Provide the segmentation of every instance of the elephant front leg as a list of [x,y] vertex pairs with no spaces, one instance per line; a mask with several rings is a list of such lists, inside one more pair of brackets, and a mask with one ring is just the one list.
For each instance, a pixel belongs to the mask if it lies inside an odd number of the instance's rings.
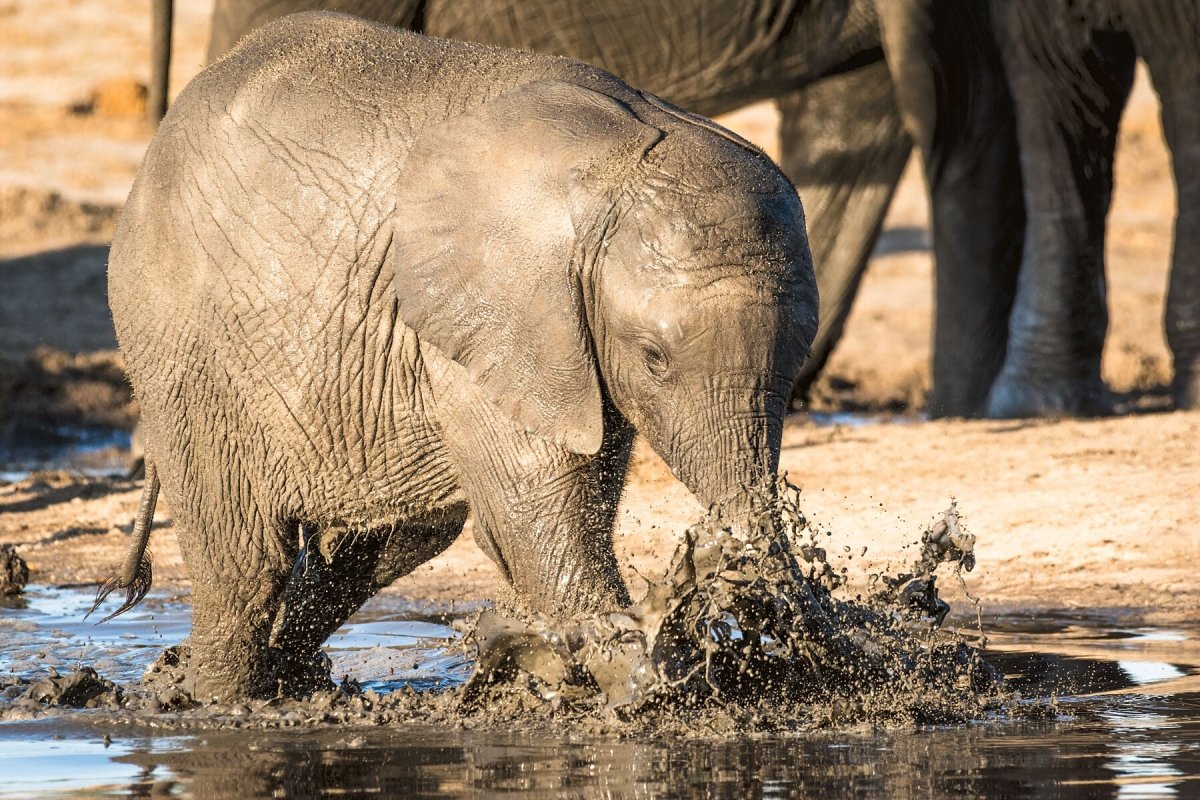
[[1010,322],[1006,360],[989,397],[987,413],[994,418],[1107,413],[1112,403],[1100,375],[1101,355],[1108,322],[1104,258],[1105,221],[1112,192],[1112,164],[1119,118],[1131,85],[1135,55],[1128,37],[1120,34],[1091,31],[1057,5],[1028,0],[996,5],[1002,55],[1017,113],[1025,203],[1028,217],[1023,260]]
[[453,391],[442,392],[438,402],[447,444],[473,513],[475,536],[482,550],[494,561],[520,601],[531,609],[557,615],[629,605],[630,599],[618,567],[612,541],[612,530],[633,439],[633,428],[606,403],[603,443],[599,452],[591,456],[573,453],[560,445],[524,431],[463,379]]
[[[335,531],[301,523],[299,527],[303,544],[291,572],[271,637],[270,657],[273,681],[282,695],[304,697],[316,691],[333,690],[329,659],[320,649],[322,643],[374,593],[373,576],[386,537],[372,532]],[[323,538],[327,546],[321,547]]]
[[329,661],[320,646],[373,595],[399,577],[442,552],[460,534],[468,511],[463,503],[444,511],[431,513],[427,519],[389,528],[358,531],[303,524],[300,528],[303,545],[293,567],[271,638],[271,656],[274,680],[280,692],[293,696],[306,696],[315,691],[333,689]]

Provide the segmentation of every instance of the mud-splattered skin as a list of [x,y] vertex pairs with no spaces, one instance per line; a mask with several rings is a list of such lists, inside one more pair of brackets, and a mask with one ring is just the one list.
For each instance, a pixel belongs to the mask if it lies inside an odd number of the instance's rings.
[[798,199],[767,157],[718,128],[637,93],[602,71],[566,60],[432,40],[334,15],[303,15],[262,30],[194,81],[168,115],[146,158],[114,241],[108,282],[114,321],[145,419],[147,454],[158,466],[194,588],[193,677],[199,698],[300,691],[328,678],[317,647],[367,596],[448,546],[473,510],[478,538],[528,606],[554,613],[628,602],[612,551],[611,524],[636,426],[703,502],[738,506],[738,489],[775,472],[782,413],[816,326],[816,293]]

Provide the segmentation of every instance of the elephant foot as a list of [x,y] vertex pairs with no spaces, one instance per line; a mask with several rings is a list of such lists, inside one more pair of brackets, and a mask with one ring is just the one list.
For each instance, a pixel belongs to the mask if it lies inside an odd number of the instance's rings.
[[1177,371],[1171,387],[1175,408],[1179,410],[1200,410],[1200,366],[1196,369],[1192,370]]
[[1114,412],[1114,399],[1109,389],[1098,379],[1076,379],[1032,380],[1003,371],[993,385],[988,398],[985,416],[994,419],[1106,416]]
[[159,711],[174,711],[189,708],[194,704],[194,695],[190,688],[189,668],[191,661],[191,647],[187,644],[179,644],[166,649],[153,664],[148,667],[142,678],[142,684],[151,694]]
[[[190,642],[170,648],[149,668],[143,680],[147,684],[177,687],[190,701],[198,704],[221,703],[255,698],[268,699],[278,696],[303,697],[326,687],[319,683],[320,667],[312,656],[306,664],[297,659],[284,659],[274,649],[255,658],[250,652],[243,653],[244,658],[215,658],[207,648],[198,648]],[[323,653],[318,656],[324,659],[324,680],[329,682],[330,663]],[[314,687],[304,690],[305,685]]]
[[304,655],[297,655],[274,648],[270,651],[272,667],[272,682],[275,696],[306,698],[317,692],[332,691],[337,688],[331,677],[332,664],[327,655],[321,651]]
[[[193,704],[204,704],[264,695],[265,691],[251,692],[246,690],[247,680],[234,678],[227,674],[216,675],[210,670],[199,669],[200,663],[208,661],[202,656],[197,656],[195,648],[189,639],[183,643],[167,648],[146,671],[142,679],[143,686],[153,691],[161,707],[165,710],[171,707],[187,707]],[[261,680],[254,684],[262,689],[267,684]]]

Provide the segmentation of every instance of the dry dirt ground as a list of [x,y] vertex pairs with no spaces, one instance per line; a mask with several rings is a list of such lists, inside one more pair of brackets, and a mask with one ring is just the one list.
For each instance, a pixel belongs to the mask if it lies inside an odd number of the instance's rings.
[[[873,566],[905,558],[902,548],[954,498],[977,542],[979,565],[969,584],[987,612],[1033,614],[1056,609],[1161,622],[1193,620],[1200,592],[1195,566],[1200,560],[1200,413],[1161,413],[1169,364],[1160,323],[1175,199],[1167,155],[1163,147],[1156,98],[1142,75],[1122,129],[1109,250],[1111,330],[1104,362],[1105,376],[1137,413],[1106,420],[1013,422],[919,421],[928,375],[931,272],[920,174],[911,168],[893,207],[885,235],[843,340],[814,396],[813,407],[823,412],[857,410],[883,415],[878,424],[836,424],[796,415],[785,431],[783,467],[804,492],[803,507],[861,580]],[[148,0],[0,0],[0,449],[67,424],[126,426],[133,420],[103,296],[106,243],[151,131],[139,118],[148,61]],[[120,558],[139,491],[134,483],[54,472],[0,485],[0,543],[16,543],[41,583],[97,582]],[[662,569],[683,529],[701,509],[654,455],[639,447],[619,520],[616,545],[632,585]],[[466,534],[443,555],[397,583],[392,591],[440,602],[489,597],[498,587],[489,563]],[[177,1],[175,91],[201,66],[209,0]],[[164,503],[154,541],[159,585],[187,585]],[[728,117],[725,122],[774,151],[774,110],[761,105]]]

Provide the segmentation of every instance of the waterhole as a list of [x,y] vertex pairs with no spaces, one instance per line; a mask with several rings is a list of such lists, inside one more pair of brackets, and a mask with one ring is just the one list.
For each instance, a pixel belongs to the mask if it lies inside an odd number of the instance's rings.
[[[400,797],[488,796],[519,791],[535,796],[636,797],[793,797],[828,791],[890,797],[946,795],[1017,797],[1200,797],[1200,627],[1123,628],[1101,618],[986,618],[988,660],[1005,674],[1016,705],[1037,710],[967,724],[889,729],[859,725],[809,733],[689,738],[658,734],[609,736],[587,731],[491,728],[475,730],[423,723],[311,726],[295,729],[185,729],[157,724],[153,715],[122,721],[110,711],[63,709],[49,716],[22,715],[11,699],[1,700],[0,797],[99,796],[247,797],[375,794]],[[166,647],[185,636],[190,623],[187,598],[155,594],[129,614],[97,627],[82,620],[92,589],[33,587],[24,597],[0,609],[0,677],[34,679],[84,663],[118,683],[135,681]],[[455,646],[454,618],[471,609],[419,608],[391,595],[378,596],[328,642],[335,675],[347,675],[376,692],[433,692],[465,682],[472,666]]]

